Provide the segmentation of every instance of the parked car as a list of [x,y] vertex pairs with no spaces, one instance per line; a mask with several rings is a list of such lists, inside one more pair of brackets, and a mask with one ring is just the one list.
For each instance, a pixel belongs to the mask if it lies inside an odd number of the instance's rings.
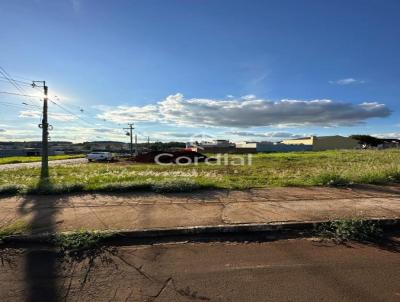
[[87,158],[89,162],[94,161],[112,161],[113,159],[114,158],[112,153],[110,152],[92,152],[88,154],[87,154],[86,158]]

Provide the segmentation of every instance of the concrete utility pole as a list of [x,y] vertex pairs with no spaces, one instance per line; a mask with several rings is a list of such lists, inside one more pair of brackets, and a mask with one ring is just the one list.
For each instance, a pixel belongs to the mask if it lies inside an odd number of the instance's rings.
[[137,138],[137,134],[135,134],[135,154],[137,157],[138,153],[138,149]]
[[[48,113],[48,86],[46,86],[46,82],[44,81],[33,81],[32,86],[33,87],[42,87],[44,90],[43,108],[43,112],[42,123],[38,125],[40,126],[38,127],[42,129],[42,151],[41,172],[41,179],[44,179],[49,177],[48,159],[48,138],[49,134]],[[37,83],[41,83],[41,86],[37,85]],[[52,128],[51,124],[49,128]]]
[[130,137],[130,155],[132,158],[134,154],[133,153],[133,129],[136,129],[133,126],[135,125],[132,123],[128,123],[129,128],[123,128],[124,130],[128,130],[127,135],[131,136]]

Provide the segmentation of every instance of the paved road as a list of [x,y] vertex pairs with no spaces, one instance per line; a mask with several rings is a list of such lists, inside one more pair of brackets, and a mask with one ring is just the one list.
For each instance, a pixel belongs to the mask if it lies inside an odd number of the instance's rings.
[[97,256],[94,260],[70,261],[57,256],[54,251],[33,249],[1,251],[0,268],[0,301],[51,301],[55,299],[69,301],[177,301],[181,302],[200,301],[361,301],[400,301],[400,256],[398,252],[360,245],[344,246],[313,242],[309,240],[291,240],[265,243],[197,243],[120,247],[113,251]]
[[0,227],[21,219],[26,222],[31,233],[78,230],[83,229],[114,230],[141,230],[146,229],[246,224],[292,222],[322,221],[334,219],[357,217],[368,218],[400,218],[400,185],[395,186],[364,186],[345,189],[317,187],[309,188],[276,188],[241,191],[203,191],[192,193],[168,194],[142,193],[108,194],[88,194],[45,196],[26,196],[0,197]]
[[[26,163],[8,164],[0,165],[0,171],[5,170],[15,169],[28,168],[36,168],[40,167],[41,163],[39,162],[29,162],[31,163]],[[87,163],[87,162],[86,158],[78,158],[76,159],[55,160],[48,161],[50,166],[65,165],[78,164]]]

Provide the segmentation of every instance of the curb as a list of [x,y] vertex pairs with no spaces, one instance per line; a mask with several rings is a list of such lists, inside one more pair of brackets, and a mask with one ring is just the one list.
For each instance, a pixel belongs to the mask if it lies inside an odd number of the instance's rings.
[[[244,239],[247,237],[262,235],[265,239],[269,238],[282,239],[286,238],[305,237],[312,235],[312,232],[324,223],[331,222],[332,221],[316,221],[294,222],[281,222],[261,224],[248,224],[228,225],[206,226],[180,227],[168,229],[164,228],[144,230],[125,230],[105,231],[102,233],[108,233],[112,235],[106,240],[116,245],[120,241],[133,243],[142,242],[148,242],[152,243],[163,242],[170,242],[182,240],[191,241],[213,239],[223,239],[226,237],[240,236]],[[57,233],[41,233],[43,234],[25,235],[12,235],[2,240],[7,243],[49,243]],[[363,221],[375,222],[386,231],[397,229],[400,227],[400,218],[394,219],[370,218]],[[71,232],[63,232],[67,234]]]

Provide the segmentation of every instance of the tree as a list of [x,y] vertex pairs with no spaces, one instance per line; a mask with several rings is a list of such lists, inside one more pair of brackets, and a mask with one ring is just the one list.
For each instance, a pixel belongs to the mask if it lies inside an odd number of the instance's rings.
[[352,135],[349,137],[359,141],[359,143],[364,144],[375,147],[383,143],[383,140],[379,138],[374,137],[369,135]]

